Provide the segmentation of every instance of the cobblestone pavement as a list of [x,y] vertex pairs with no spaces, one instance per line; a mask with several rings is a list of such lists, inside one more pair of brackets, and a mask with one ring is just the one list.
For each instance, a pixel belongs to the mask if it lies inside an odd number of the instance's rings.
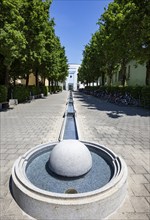
[[[150,119],[148,110],[130,107],[121,107],[99,100],[96,98],[78,93],[74,93],[74,102],[77,113],[77,119],[79,127],[80,140],[94,142],[108,147],[116,153],[124,158],[128,166],[129,175],[128,180],[128,193],[125,201],[117,211],[109,217],[109,220],[124,220],[128,219],[139,220],[146,220],[150,219],[150,172],[149,168],[150,158]],[[0,112],[0,121],[1,125],[0,136],[0,152],[1,156],[0,187],[1,192],[0,203],[0,211],[1,215],[0,219],[5,220],[28,220],[32,218],[27,215],[20,209],[11,196],[9,189],[9,181],[13,164],[18,157],[26,152],[26,151],[39,144],[51,141],[57,141],[63,120],[63,116],[66,106],[68,92],[63,91],[62,93],[54,94],[49,96],[45,99],[40,99],[24,104],[20,104],[7,111]],[[93,220],[94,220],[94,212],[93,214]]]
[[0,112],[0,120],[1,126],[0,135],[0,148],[1,158],[0,165],[1,169],[0,174],[0,186],[1,194],[0,201],[1,207],[0,205],[1,220],[26,220],[31,218],[24,214],[12,198],[12,197],[9,191],[9,181],[12,167],[15,161],[19,156],[23,154],[28,150],[34,147],[39,144],[48,142],[53,141],[57,141],[59,136],[63,120],[63,115],[66,108],[66,104],[68,96],[68,92],[63,91],[62,93],[54,94],[49,96],[45,99],[37,99],[29,103],[24,104],[20,104],[9,110]]
[[146,220],[150,219],[150,122],[149,111],[145,109],[130,107],[123,107],[119,106],[103,101],[91,96],[83,95],[76,93],[74,96],[75,104],[75,108],[77,111],[77,120],[79,125],[80,131],[80,140],[98,143],[104,145],[108,147],[123,158],[127,164],[128,168],[128,193],[125,201],[123,205],[112,215],[107,219],[112,220],[132,220]]

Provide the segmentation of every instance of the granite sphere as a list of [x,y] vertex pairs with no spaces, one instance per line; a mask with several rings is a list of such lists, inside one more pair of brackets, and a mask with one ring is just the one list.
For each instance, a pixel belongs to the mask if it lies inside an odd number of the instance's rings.
[[68,140],[64,140],[60,142],[55,146],[50,154],[49,162],[49,166],[50,170],[59,175],[69,177],[77,177],[87,173],[91,168],[92,166],[92,158],[91,154],[89,150],[84,144],[77,140],[73,140],[69,139]]

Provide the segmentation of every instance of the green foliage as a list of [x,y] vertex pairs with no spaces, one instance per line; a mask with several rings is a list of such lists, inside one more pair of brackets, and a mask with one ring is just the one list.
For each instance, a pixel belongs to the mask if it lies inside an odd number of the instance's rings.
[[59,92],[60,91],[61,92],[62,91],[62,87],[60,86],[55,86],[51,87],[53,86],[48,86],[48,91],[51,93]]
[[120,86],[97,86],[99,87],[95,86],[87,86],[86,85],[85,90],[92,91],[106,91],[112,93],[112,94],[116,92],[120,92],[120,94],[125,95],[123,94],[127,93],[131,94],[133,98],[138,99],[140,99],[145,96],[143,95],[146,94],[146,96],[150,95],[150,87],[134,86],[124,86],[126,87]]
[[39,85],[38,78],[39,80],[39,75],[43,78],[52,79],[56,81],[64,81],[68,73],[68,68],[67,59],[65,55],[65,48],[61,46],[59,38],[55,35],[54,24],[54,20],[50,18],[50,10],[51,0],[41,1],[43,0],[2,0],[0,4],[0,66],[2,70],[0,73],[0,81],[7,85],[11,78],[12,79],[22,78],[26,79],[26,86],[28,86],[28,79],[31,72],[35,74],[36,78],[36,85]]
[[27,86],[29,87],[21,86],[16,86],[12,88],[13,96],[14,99],[18,99],[19,104],[20,103],[28,101],[30,98],[30,96],[40,97],[40,96],[43,92],[44,96],[47,96],[48,92],[48,87],[44,86],[37,87],[35,86]]
[[27,87],[29,91],[31,96],[36,96],[41,94],[45,94],[43,95],[46,96],[48,95],[48,87],[46,86],[41,85],[43,86],[37,86],[39,87],[32,85],[34,86],[29,86]]
[[134,97],[136,99],[137,99],[141,98],[141,94],[142,96],[141,91],[143,87],[141,86],[127,86],[126,88],[125,86],[125,91],[131,94],[133,98]]
[[32,85],[34,86],[29,86],[27,87],[29,91],[31,96],[39,95],[41,93],[40,89],[41,88],[36,86]]
[[51,93],[52,93],[52,86],[48,86],[48,92]]
[[30,94],[30,92],[28,88],[24,86],[17,86],[13,88],[13,97],[14,99],[18,99],[18,102],[21,103],[26,101],[29,100]]
[[146,63],[146,68],[147,68],[145,81],[148,86],[150,83],[150,15],[150,1],[145,0],[141,1],[133,0],[114,0],[108,7],[105,11],[100,18],[98,22],[99,26],[99,30],[94,33],[89,43],[85,47],[83,54],[83,58],[79,72],[79,80],[87,84],[95,81],[99,77],[103,77],[102,84],[103,86],[105,83],[105,76],[109,77],[109,83],[111,86],[112,75],[117,71],[119,71],[122,85],[125,86],[126,76],[126,67],[127,63],[133,59],[140,63]]
[[143,87],[141,91],[141,100],[142,104],[144,107],[148,107],[149,109],[150,105],[150,86],[145,86],[147,87]]
[[0,85],[0,103],[7,101],[7,89],[4,85]]
[[58,91],[62,92],[62,86],[59,86],[58,89]]
[[5,83],[7,87],[9,80],[9,72],[11,68],[12,63],[14,59],[19,58],[22,51],[26,46],[26,41],[25,37],[23,33],[23,29],[22,28],[24,24],[24,20],[20,14],[20,10],[22,1],[18,0],[12,1],[14,0],[2,0],[0,10],[0,54],[4,57],[3,64],[6,68],[5,77]]
[[40,86],[40,91],[43,95],[44,93],[44,96],[47,96],[48,94],[48,87],[46,86]]

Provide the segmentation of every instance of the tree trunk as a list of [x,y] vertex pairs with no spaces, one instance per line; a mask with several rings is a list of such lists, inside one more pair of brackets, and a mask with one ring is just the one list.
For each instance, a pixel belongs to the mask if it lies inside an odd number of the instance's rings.
[[50,82],[50,76],[48,79],[48,86],[50,94],[51,92],[51,88],[50,90],[51,83],[50,85],[51,80]]
[[26,79],[26,88],[28,86],[29,82],[29,74],[27,74]]
[[108,84],[110,87],[112,83],[112,71],[111,67],[108,71],[108,75],[109,79]]
[[38,73],[38,69],[36,67],[35,72],[36,85],[38,88],[39,84]]
[[121,65],[122,81],[122,86],[125,86],[126,78],[126,63],[125,59],[124,59]]
[[9,75],[10,67],[6,66],[5,79],[5,86],[8,87],[9,81]]
[[54,83],[53,79],[51,80],[52,92],[54,92]]
[[150,85],[150,59],[146,64],[146,80],[145,81],[146,85]]
[[102,76],[102,86],[106,85],[105,84],[105,73],[103,71]]
[[43,79],[43,83],[45,87],[45,82],[46,78],[44,76]]
[[13,80],[13,84],[15,88],[16,85],[16,80],[15,82],[16,78],[14,75]]
[[99,82],[97,78],[96,85],[97,83],[97,88],[99,86]]
[[50,81],[51,83],[50,79],[49,77],[48,82],[49,88],[50,86]]
[[58,81],[56,81],[56,85],[57,91],[59,90],[58,85]]

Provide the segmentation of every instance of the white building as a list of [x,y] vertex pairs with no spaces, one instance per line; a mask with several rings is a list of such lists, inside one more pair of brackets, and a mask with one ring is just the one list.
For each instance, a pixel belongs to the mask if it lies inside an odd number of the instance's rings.
[[81,66],[78,64],[69,64],[69,73],[67,78],[65,82],[65,89],[68,90],[72,90],[76,91],[78,88],[77,78],[78,74],[78,68]]

